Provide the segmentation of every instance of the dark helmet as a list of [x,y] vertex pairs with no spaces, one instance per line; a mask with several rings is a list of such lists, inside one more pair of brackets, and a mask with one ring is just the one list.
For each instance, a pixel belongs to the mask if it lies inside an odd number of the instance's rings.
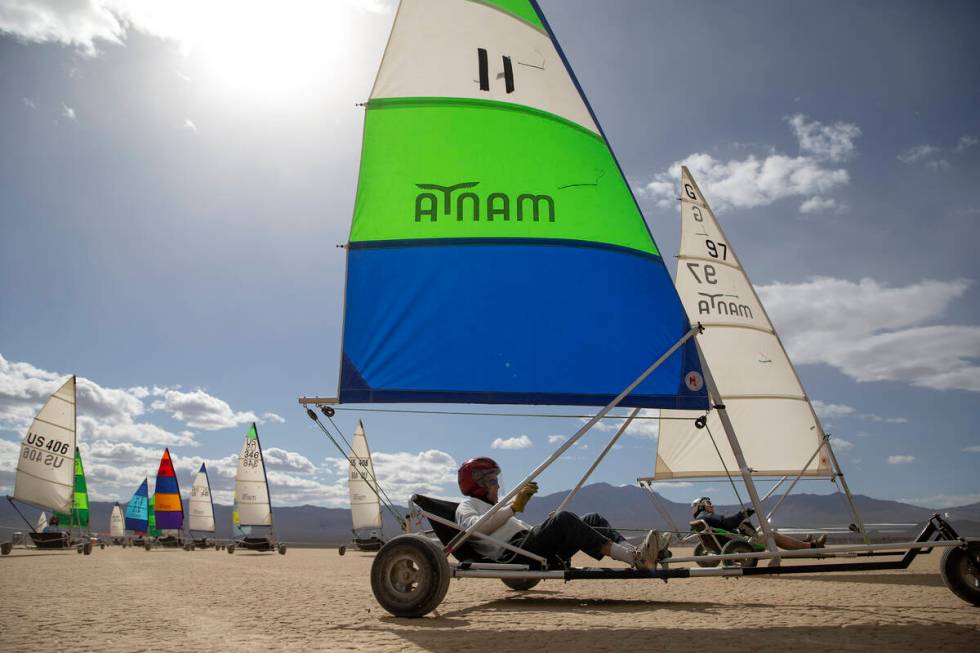
[[482,499],[486,499],[490,491],[489,478],[498,476],[501,470],[498,465],[493,459],[486,457],[481,457],[468,460],[458,469],[458,483],[461,493],[464,495]]
[[695,517],[702,511],[706,511],[707,507],[713,505],[710,497],[702,496],[692,502],[691,505],[692,510]]

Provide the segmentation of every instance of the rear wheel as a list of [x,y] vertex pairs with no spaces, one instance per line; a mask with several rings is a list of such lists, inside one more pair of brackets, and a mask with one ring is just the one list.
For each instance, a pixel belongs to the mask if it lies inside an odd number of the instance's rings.
[[5,555],[9,555],[12,550],[12,546],[13,546],[11,542],[3,542],[0,546],[0,554]]
[[82,547],[82,553],[85,555],[90,555],[92,551],[93,547],[91,542],[86,542]]
[[371,585],[375,598],[384,609],[395,616],[412,618],[424,616],[436,608],[445,596],[451,575],[448,562],[442,549],[423,536],[408,534],[392,538],[381,548],[373,562],[371,570]]
[[346,546],[340,546],[338,550],[339,555],[341,556],[345,555],[346,551]]
[[540,583],[541,579],[533,578],[503,578],[502,581],[509,589],[516,591],[528,591]]
[[228,545],[227,547],[227,551],[229,554],[233,554],[235,549],[235,546],[233,545]]
[[285,544],[279,544],[277,550],[280,555],[285,555],[287,549]]
[[[694,556],[704,556],[711,555],[711,552],[702,544],[700,543],[696,545],[694,552]],[[720,564],[721,560],[709,560],[705,561],[697,561],[697,565],[701,567],[708,568],[716,567]]]
[[980,542],[972,542],[964,547],[949,548],[943,554],[940,566],[941,574],[946,585],[954,594],[963,600],[976,606],[980,606]]
[[[749,542],[742,540],[730,540],[722,549],[722,554],[731,554],[754,553],[756,552]],[[725,566],[749,568],[758,566],[758,559],[743,559],[739,560],[724,560]]]
[[152,546],[151,543],[148,542],[144,544],[144,546],[145,550],[149,552],[150,551]]
[[100,543],[100,549],[103,550],[107,547],[106,546],[103,542],[101,545]]

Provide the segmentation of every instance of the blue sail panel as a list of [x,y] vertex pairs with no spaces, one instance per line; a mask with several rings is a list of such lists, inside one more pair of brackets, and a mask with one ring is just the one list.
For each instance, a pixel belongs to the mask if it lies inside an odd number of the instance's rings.
[[[604,405],[613,399],[689,330],[689,323],[661,258],[628,248],[579,241],[553,240],[442,239],[351,243],[349,252],[343,357],[340,390],[340,402],[413,402],[576,405]],[[698,409],[708,405],[703,382],[690,389],[684,380],[692,372],[700,380],[700,367],[693,341],[689,341],[651,374],[621,405],[657,408]]]

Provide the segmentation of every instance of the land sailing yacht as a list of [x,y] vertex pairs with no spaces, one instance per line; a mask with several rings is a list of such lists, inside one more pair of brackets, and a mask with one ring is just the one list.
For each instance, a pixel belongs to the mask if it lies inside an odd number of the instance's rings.
[[[192,484],[188,516],[188,541],[185,545],[186,549],[218,547],[214,538],[215,528],[213,500],[211,493],[209,480],[205,463],[202,462],[200,469],[196,474]],[[194,537],[195,532],[200,537]]]
[[[756,455],[757,410],[769,411],[769,421],[786,419],[789,431],[814,418],[801,388],[791,390],[791,366],[781,364],[762,382],[764,403],[748,404],[724,365],[745,360],[717,356],[716,343],[703,338],[717,327],[717,344],[736,338],[736,329],[690,317],[703,299],[717,314],[764,326],[734,268],[722,267],[720,231],[699,233],[701,251],[680,276],[697,273],[710,297],[682,300],[609,143],[543,13],[533,0],[401,0],[366,110],[360,172],[348,244],[339,389],[335,397],[300,397],[309,417],[323,428],[313,405],[331,418],[337,405],[363,403],[440,403],[602,406],[589,420],[464,532],[454,521],[455,503],[417,495],[411,501],[433,526],[440,544],[414,532],[390,539],[373,558],[371,587],[382,608],[399,617],[418,617],[434,610],[445,596],[450,578],[498,578],[514,589],[527,589],[542,580],[659,579],[905,569],[922,549],[944,549],[940,567],[948,587],[962,599],[980,606],[980,541],[960,537],[944,517],[934,514],[914,541],[827,547],[823,557],[890,554],[899,559],[751,567],[744,561],[811,556],[813,551],[778,551],[746,455]],[[508,564],[473,557],[469,538],[491,539],[480,527],[618,406],[632,409],[616,437],[646,408],[683,412],[728,444],[721,456],[741,481],[759,520],[764,551],[722,553],[722,567],[697,567],[719,557],[674,558],[653,570],[561,567],[507,542],[495,542],[519,556]],[[840,475],[821,431],[791,437],[794,461],[772,460],[772,473]],[[658,474],[683,474],[690,463],[667,447],[659,453]],[[711,279],[728,283],[740,299],[717,297],[705,265],[712,265]],[[582,310],[582,297],[597,297],[614,310]],[[779,355],[772,342],[759,339],[767,358]],[[740,424],[751,431],[741,447]],[[778,372],[781,390],[771,384]]]
[[[87,528],[88,506],[77,443],[76,422],[76,378],[74,374],[49,398],[34,419],[22,443],[16,469],[14,495],[6,498],[31,529],[29,536],[34,546],[41,549],[67,549],[74,546],[78,552],[89,555],[93,547],[88,538],[82,539],[82,528]],[[21,513],[15,501],[60,514],[69,530],[56,532],[38,531]],[[0,547],[0,553],[6,555],[12,552],[13,542],[4,542]],[[82,474],[82,491],[80,497],[76,485],[76,471]],[[83,515],[86,521],[84,525],[78,521]]]
[[253,551],[276,552],[285,555],[287,545],[279,540],[274,527],[268,482],[257,427],[254,421],[245,438],[239,457],[235,483],[235,508],[233,512],[233,525],[242,532],[241,536],[235,532],[235,542],[227,547],[228,553],[233,554],[237,548]]

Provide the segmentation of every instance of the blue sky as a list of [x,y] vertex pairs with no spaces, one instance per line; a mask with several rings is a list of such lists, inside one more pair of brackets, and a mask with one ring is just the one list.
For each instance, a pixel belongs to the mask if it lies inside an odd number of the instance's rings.
[[[393,17],[393,4],[379,0],[268,4],[88,1],[0,0],[0,487],[9,491],[19,441],[42,398],[68,373],[80,375],[81,436],[94,497],[125,500],[169,444],[184,484],[202,459],[214,469],[219,500],[227,501],[234,460],[249,422],[256,419],[269,458],[274,502],[346,505],[346,488],[332,449],[295,404],[298,395],[335,394],[338,360],[345,243],[353,204],[363,110]],[[976,255],[980,216],[980,83],[980,12],[975,3],[606,2],[540,1],[633,186],[662,252],[677,251],[679,218],[672,188],[680,161],[689,164],[765,302],[830,432],[854,491],[935,506],[980,502],[980,439],[974,426],[980,414],[980,273]],[[492,454],[515,480],[557,446],[548,437],[574,433],[578,420],[402,415],[339,411],[338,424],[349,434],[362,416],[382,479],[402,498],[415,489],[451,494],[455,465],[472,455]],[[597,471],[594,479],[623,484],[652,471],[656,428],[646,420]],[[609,430],[596,433],[541,479],[549,491],[571,486]],[[668,498],[686,501],[706,486],[662,488]],[[805,489],[827,493],[830,484],[812,482]]]

